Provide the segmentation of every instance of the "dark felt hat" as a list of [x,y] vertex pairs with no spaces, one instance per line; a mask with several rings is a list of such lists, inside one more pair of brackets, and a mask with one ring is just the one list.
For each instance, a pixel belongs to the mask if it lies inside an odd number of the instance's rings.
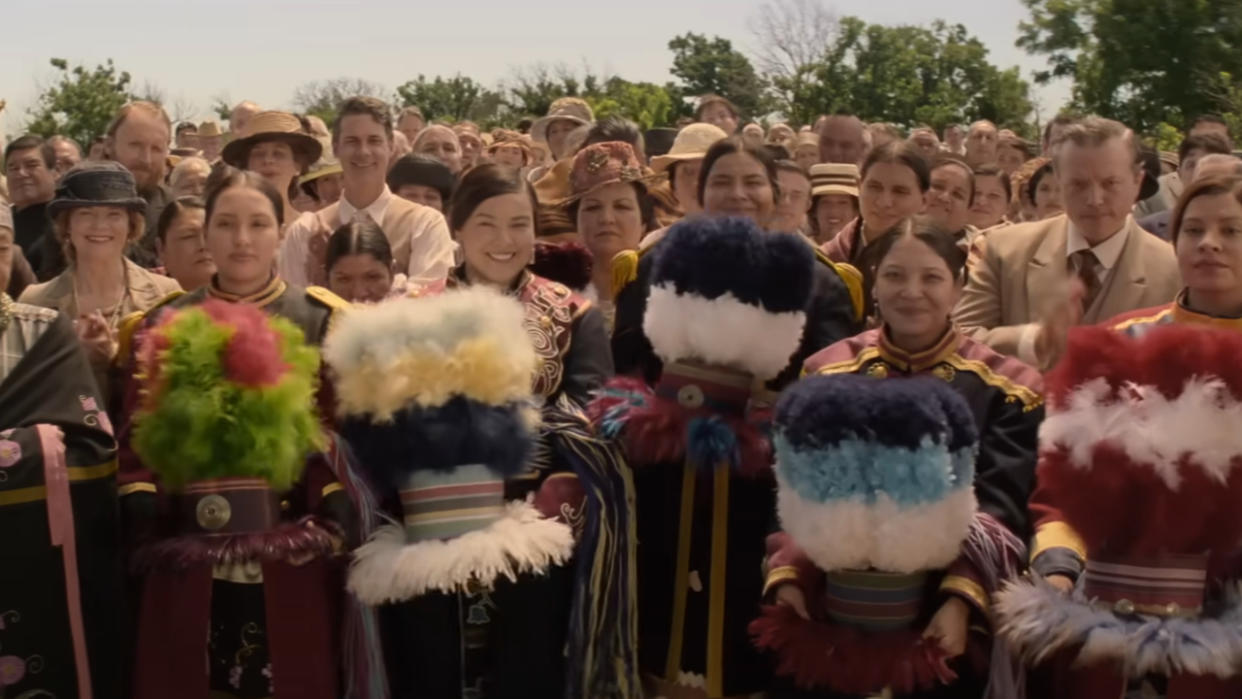
[[670,151],[676,138],[679,133],[677,129],[669,128],[654,128],[647,130],[644,134],[644,138],[645,152],[649,158],[665,155]]
[[54,218],[61,212],[73,208],[96,206],[113,206],[126,208],[145,214],[147,202],[139,196],[133,176],[125,167],[113,161],[83,161],[62,175],[57,184],[54,198],[47,206],[47,216]]
[[1140,159],[1144,174],[1143,180],[1138,198],[1140,202],[1156,195],[1159,190],[1159,178],[1162,173],[1160,154],[1155,149],[1148,147],[1143,147],[1140,152]]

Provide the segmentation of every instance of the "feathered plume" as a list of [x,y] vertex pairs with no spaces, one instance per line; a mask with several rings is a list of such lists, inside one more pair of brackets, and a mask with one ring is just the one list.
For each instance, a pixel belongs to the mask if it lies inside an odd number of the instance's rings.
[[306,345],[300,329],[285,319],[270,317],[252,306],[209,300],[199,306],[170,312],[143,336],[139,349],[139,375],[143,378],[141,406],[135,420],[133,443],[136,454],[174,490],[189,481],[228,476],[262,477],[276,490],[288,489],[300,477],[307,455],[321,444],[323,439],[313,408],[319,359],[316,350]]

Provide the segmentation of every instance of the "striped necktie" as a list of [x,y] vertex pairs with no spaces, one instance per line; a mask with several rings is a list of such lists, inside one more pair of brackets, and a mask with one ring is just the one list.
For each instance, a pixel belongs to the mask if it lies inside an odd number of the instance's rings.
[[1083,300],[1083,306],[1084,312],[1092,307],[1102,287],[1099,271],[1101,265],[1095,253],[1090,248],[1074,252],[1069,256],[1070,270],[1082,283],[1086,291]]

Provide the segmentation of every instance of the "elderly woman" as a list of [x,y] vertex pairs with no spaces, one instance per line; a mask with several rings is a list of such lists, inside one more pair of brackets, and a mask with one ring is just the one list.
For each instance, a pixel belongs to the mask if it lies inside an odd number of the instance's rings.
[[173,169],[169,177],[169,184],[174,198],[189,196],[201,197],[205,191],[207,180],[211,172],[211,167],[206,159],[198,157],[188,157],[179,162]]
[[256,172],[269,181],[282,196],[282,217],[287,222],[297,217],[290,200],[291,187],[296,179],[321,157],[323,145],[304,131],[300,120],[292,114],[276,111],[265,111],[257,114],[247,122],[244,137],[230,142],[223,150],[223,161],[234,167]]
[[147,310],[180,288],[175,280],[147,271],[127,259],[124,254],[128,244],[140,238],[145,230],[146,202],[138,195],[133,177],[123,166],[111,161],[87,161],[71,169],[58,182],[55,199],[47,206],[56,234],[65,249],[69,267],[50,281],[28,287],[19,299],[22,303],[56,309],[75,322],[77,333],[95,370],[102,391],[107,394],[107,369],[117,350],[117,330],[122,318],[129,314]]
[[550,107],[547,115],[535,121],[531,128],[531,138],[538,143],[545,143],[550,151],[553,161],[559,161],[572,155],[574,151],[566,141],[569,134],[579,128],[593,123],[595,118],[591,107],[582,99],[574,97],[564,97],[554,101]]
[[434,124],[423,129],[419,134],[412,147],[412,153],[429,157],[444,164],[455,177],[463,171],[464,163],[462,145],[457,134],[451,128],[438,124]]

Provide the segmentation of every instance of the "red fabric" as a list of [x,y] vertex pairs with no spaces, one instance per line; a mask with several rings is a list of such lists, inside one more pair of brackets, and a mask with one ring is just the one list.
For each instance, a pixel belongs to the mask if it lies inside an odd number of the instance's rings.
[[165,699],[176,696],[180,699],[208,699],[207,631],[210,621],[212,579],[210,567],[203,566],[185,572],[157,571],[148,574],[144,581],[137,639],[136,667],[134,673],[133,699]]
[[760,618],[751,623],[749,630],[757,647],[772,651],[777,657],[777,674],[792,677],[798,686],[805,689],[826,688],[837,692],[868,695],[889,688],[896,695],[928,690],[938,685],[948,685],[957,679],[938,644],[922,638],[920,630],[903,630],[884,633],[867,633],[851,628],[803,619],[790,609],[782,606],[764,606]]
[[1227,679],[1222,679],[1214,676],[1184,675],[1174,675],[1169,680],[1167,699],[1236,699],[1242,696],[1242,677],[1236,675]]
[[273,699],[335,699],[341,695],[340,647],[342,610],[341,592],[344,582],[337,561],[320,558],[299,566],[277,562],[265,562],[263,567],[267,630],[275,693]]
[[[736,438],[739,458],[738,472],[746,476],[756,476],[767,472],[771,462],[771,446],[765,434],[747,419],[721,415],[709,409],[690,409],[677,402],[661,398],[642,380],[625,377],[616,377],[608,382],[602,395],[587,406],[588,416],[596,426],[605,426],[616,419],[624,422],[622,437],[627,456],[635,463],[655,463],[682,462],[686,456],[690,422],[697,418],[715,419],[727,425]],[[700,464],[706,468],[717,464]]]
[[235,330],[227,343],[222,361],[225,376],[230,380],[248,387],[272,386],[280,382],[289,367],[281,355],[281,339],[270,323],[270,316],[258,308],[248,304],[230,303],[209,298],[201,304],[202,309],[218,324],[230,326]]

